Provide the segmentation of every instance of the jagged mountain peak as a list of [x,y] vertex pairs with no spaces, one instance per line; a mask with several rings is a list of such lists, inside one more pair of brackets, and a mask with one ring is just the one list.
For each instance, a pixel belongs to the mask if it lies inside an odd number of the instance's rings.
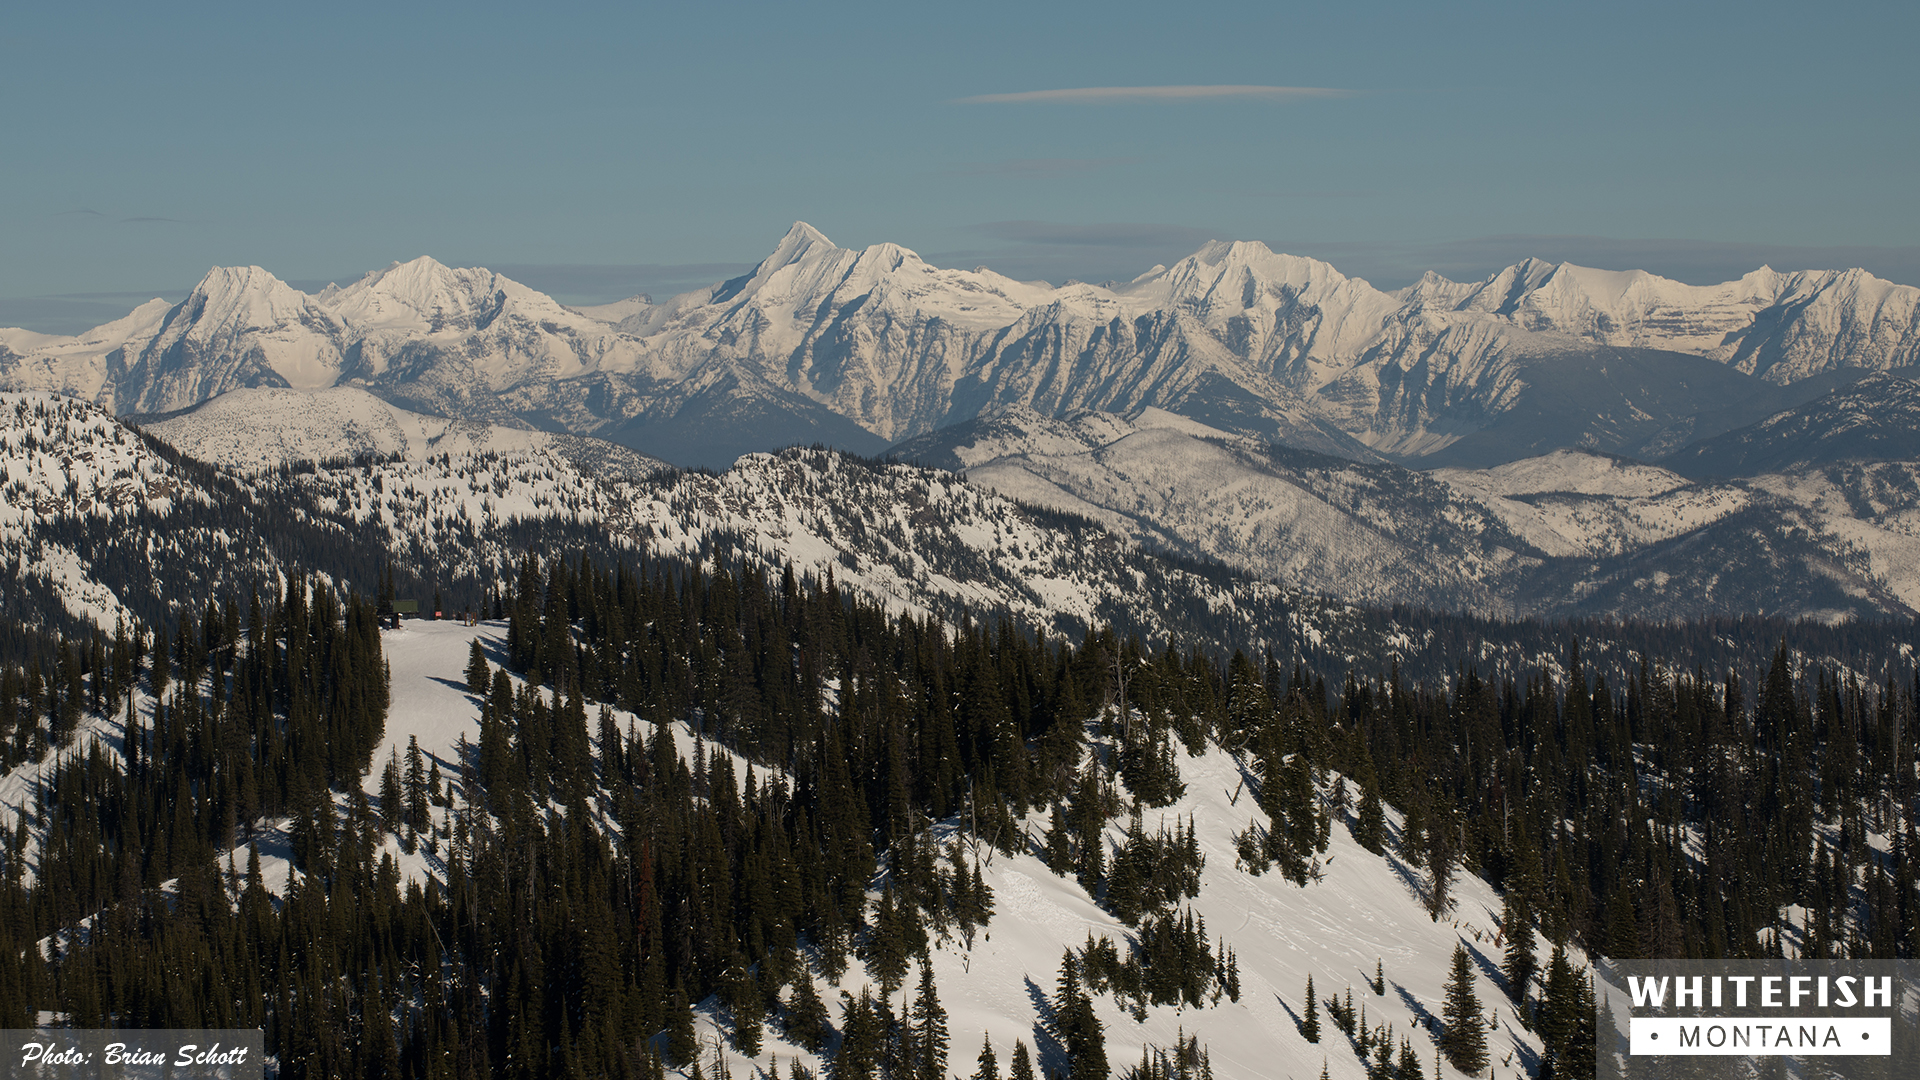
[[215,266],[200,280],[185,300],[171,308],[144,352],[156,356],[172,353],[181,341],[192,341],[200,353],[220,349],[223,342],[232,342],[251,334],[264,333],[280,337],[332,336],[339,329],[337,321],[309,295],[291,286],[259,266]]
[[776,248],[783,248],[793,245],[837,247],[826,235],[805,221],[795,220]]
[[1231,241],[1213,240],[1203,245],[1191,255],[1175,263],[1166,274],[1203,277],[1210,271],[1223,274],[1241,270],[1248,271],[1264,279],[1299,285],[1317,281],[1339,286],[1351,280],[1332,265],[1318,259],[1275,251],[1261,241]]
[[721,333],[733,338],[745,333],[796,348],[820,319],[837,310],[884,310],[903,319],[936,318],[979,328],[1007,326],[1033,307],[1047,303],[1058,290],[1017,282],[986,269],[972,271],[936,268],[910,249],[891,242],[877,243],[858,250],[838,247],[807,223],[797,221],[776,247],[753,271],[709,289],[682,295],[622,323],[622,330],[642,336],[698,328],[703,335]]
[[[1022,282],[982,269],[932,266],[893,242],[848,249],[797,220],[750,273],[655,304],[642,299],[576,310],[485,268],[452,268],[427,255],[381,269],[309,297],[258,267],[214,268],[187,301],[149,328],[142,316],[79,341],[19,332],[0,334],[0,386],[64,391],[137,412],[172,411],[239,386],[323,387],[351,380],[424,410],[493,422],[514,418],[582,433],[732,424],[738,430],[718,445],[769,449],[774,415],[807,414],[807,430],[889,442],[962,421],[996,404],[1023,403],[1053,415],[1086,408],[1170,410],[1230,431],[1370,460],[1442,451],[1497,424],[1530,394],[1554,414],[1526,449],[1544,451],[1561,432],[1592,430],[1601,407],[1553,391],[1576,369],[1604,380],[1631,366],[1618,416],[1652,441],[1649,454],[1766,414],[1745,407],[1709,423],[1692,422],[1745,393],[1723,380],[1661,375],[1648,357],[1627,363],[1610,349],[1683,353],[1781,386],[1846,367],[1896,368],[1920,363],[1920,292],[1857,271],[1787,273],[1764,269],[1718,286],[1692,286],[1642,271],[1603,270],[1530,258],[1469,284],[1435,274],[1390,294],[1325,262],[1264,244],[1220,239],[1124,284]],[[768,410],[753,426],[709,391],[717,372],[737,370]],[[1640,453],[1640,437],[1603,433],[1595,446]],[[720,414],[681,415],[697,402]]]
[[1249,262],[1270,256],[1275,253],[1262,241],[1216,240],[1207,241],[1189,257],[1193,261],[1209,265],[1218,265],[1234,262]]
[[1457,282],[1433,270],[1427,270],[1412,284],[1392,292],[1392,296],[1412,311],[1430,308],[1444,311],[1455,309],[1480,286],[1476,283]]
[[1557,265],[1537,258],[1529,258],[1495,273],[1476,286],[1456,303],[1456,309],[1479,311],[1497,315],[1511,315],[1529,293],[1537,289],[1556,272]]
[[370,328],[435,331],[450,323],[461,324],[474,318],[481,310],[497,308],[502,284],[511,282],[486,268],[453,268],[424,255],[407,262],[396,262],[328,295],[328,307],[344,319]]
[[189,308],[202,308],[211,312],[244,310],[252,314],[277,316],[285,312],[311,305],[310,297],[257,265],[211,267],[195,286],[181,306]]
[[839,248],[822,233],[803,221],[796,221],[768,255],[749,273],[722,283],[712,290],[709,302],[717,304],[747,302],[768,289],[779,278],[791,279],[794,275],[791,271],[797,267],[817,267],[824,261],[840,262],[842,257],[855,254]]
[[[1330,264],[1312,258],[1276,252],[1259,241],[1210,241],[1192,254],[1159,271],[1136,279],[1116,291],[1129,305],[1143,312],[1158,309],[1180,310],[1197,317],[1210,326],[1221,326],[1244,316],[1259,324],[1274,324],[1280,310],[1300,306],[1325,310],[1334,323],[1348,324],[1338,345],[1347,346],[1359,326],[1349,318],[1357,313],[1376,333],[1398,301],[1359,278],[1349,278]],[[1242,348],[1260,348],[1248,342]]]

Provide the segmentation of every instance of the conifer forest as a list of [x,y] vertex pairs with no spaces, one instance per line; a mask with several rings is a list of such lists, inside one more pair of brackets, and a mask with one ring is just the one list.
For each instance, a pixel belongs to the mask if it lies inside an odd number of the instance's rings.
[[[1503,899],[1498,981],[1544,1047],[1536,1076],[1592,1076],[1595,1033],[1587,957],[1913,957],[1920,952],[1920,893],[1916,893],[1915,675],[1796,663],[1781,636],[1763,667],[1709,669],[1682,647],[1584,660],[1597,639],[1681,642],[1686,628],[1533,627],[1554,640],[1552,662],[1482,671],[1466,653],[1416,676],[1299,652],[1158,642],[1104,628],[1073,639],[989,616],[953,624],[887,612],[822,580],[767,576],[748,563],[528,557],[472,603],[506,624],[504,651],[473,646],[465,681],[480,733],[443,766],[413,748],[377,759],[391,702],[380,625],[394,595],[344,595],[300,578],[199,600],[170,622],[49,638],[14,625],[0,684],[0,755],[8,769],[38,761],[43,779],[0,852],[0,1026],[262,1027],[278,1076],[403,1078],[716,1076],[730,1067],[696,1032],[695,1009],[719,1018],[728,1048],[752,1058],[773,1032],[817,1055],[834,1078],[1211,1076],[1205,1041],[1187,1036],[1135,1059],[1109,1055],[1092,1002],[1201,1009],[1242,995],[1237,951],[1191,909],[1203,860],[1191,823],[1153,817],[1183,793],[1182,763],[1212,746],[1241,762],[1258,814],[1233,844],[1244,870],[1310,889],[1334,832],[1404,861],[1438,918],[1463,875],[1483,878]],[[1033,851],[1133,931],[1070,944],[1041,995],[1052,1056],[950,1028],[928,950],[970,948],[996,918],[983,861]],[[1433,1031],[1389,1033],[1362,1018],[1393,972],[1387,961],[1356,991],[1329,981],[1288,997],[1303,1034],[1380,1080],[1431,1075],[1437,1052],[1468,1074],[1490,1064],[1464,948]],[[264,885],[260,849],[269,823],[281,823],[293,866],[284,897]],[[444,868],[424,880],[401,874],[390,843]],[[852,970],[867,975],[843,999],[819,992]],[[775,1055],[769,1076],[810,1074]],[[113,737],[76,738],[91,717]]]

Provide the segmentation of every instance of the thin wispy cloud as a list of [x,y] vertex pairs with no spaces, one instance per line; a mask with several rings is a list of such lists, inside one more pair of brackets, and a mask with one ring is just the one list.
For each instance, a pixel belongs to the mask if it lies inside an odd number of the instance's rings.
[[104,213],[90,208],[78,209],[53,213],[52,217],[79,217],[124,224],[167,223],[185,223],[182,219],[160,216],[141,216],[121,217]]
[[1273,199],[1356,199],[1373,197],[1373,192],[1361,190],[1327,189],[1323,190],[1271,190],[1249,191],[1241,193],[1250,198]]
[[970,163],[947,171],[947,175],[960,176],[1014,176],[1047,178],[1091,172],[1115,166],[1137,162],[1137,158],[1122,157],[1118,158],[1029,158]]
[[1357,93],[1347,89],[1258,85],[1169,85],[1165,86],[1091,87],[988,94],[953,99],[955,104],[1075,104],[1090,105],[1150,102],[1179,102],[1215,99],[1250,99],[1276,101],[1288,101],[1347,97]]

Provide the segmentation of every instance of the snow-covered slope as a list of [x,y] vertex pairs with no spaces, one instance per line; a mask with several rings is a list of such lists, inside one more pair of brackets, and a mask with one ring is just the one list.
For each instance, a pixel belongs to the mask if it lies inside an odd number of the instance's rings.
[[[1143,1047],[1170,1048],[1179,1034],[1197,1037],[1218,1080],[1331,1077],[1360,1080],[1366,1075],[1346,1036],[1324,1015],[1319,1043],[1309,1043],[1297,1028],[1309,975],[1322,1002],[1350,991],[1370,1024],[1413,1039],[1423,1061],[1433,1061],[1433,1034],[1424,1024],[1440,1015],[1450,956],[1459,944],[1477,959],[1474,991],[1495,1022],[1486,1039],[1492,1060],[1512,1070],[1538,1063],[1539,1044],[1490,974],[1500,960],[1499,897],[1483,882],[1466,874],[1454,883],[1452,909],[1437,921],[1424,909],[1423,874],[1395,854],[1375,855],[1354,841],[1343,818],[1335,821],[1328,851],[1316,860],[1315,879],[1300,887],[1271,872],[1256,877],[1237,864],[1233,837],[1257,818],[1242,762],[1211,744],[1202,754],[1178,759],[1187,794],[1168,807],[1143,812],[1145,827],[1191,823],[1206,862],[1192,906],[1211,942],[1224,942],[1236,953],[1242,993],[1237,1001],[1221,996],[1200,1007],[1149,1006],[1136,1016],[1102,993],[1093,997],[1115,1073],[1138,1061]],[[969,944],[958,936],[938,936],[929,954],[950,1030],[949,1072],[965,1074],[984,1036],[1004,1065],[1018,1039],[1037,1051],[1037,1064],[1053,1072],[1065,1066],[1064,1054],[1045,1027],[1060,956],[1094,939],[1109,938],[1124,952],[1135,932],[1101,907],[1072,878],[1054,874],[1031,846],[1010,858],[983,848],[982,879],[992,892],[995,914]],[[480,702],[463,690],[470,643],[477,638],[496,659],[504,651],[506,631],[501,623],[409,622],[382,635],[393,695],[386,731],[361,788],[377,800],[381,767],[414,743],[448,780],[461,774],[462,750],[476,752]],[[405,880],[446,879],[445,857],[459,806],[433,805],[416,845],[389,831],[377,837],[373,859],[391,855]],[[707,1070],[717,1044],[737,1077],[797,1060],[817,1070],[827,1063],[767,1028],[761,1053],[749,1060],[727,1046],[717,1000],[696,1004]],[[43,781],[59,755],[0,775],[0,826],[29,821],[23,877],[33,880],[44,830],[33,813]],[[294,872],[285,818],[255,831],[264,885],[284,896]],[[124,710],[112,717],[84,716],[75,737],[75,748],[121,764]],[[838,1027],[840,993],[878,987],[857,960],[836,980],[814,971],[816,989]],[[651,737],[652,723],[615,709],[616,729]],[[669,730],[684,757],[693,758],[696,735],[677,722]],[[153,724],[153,699],[136,689],[132,708],[144,724]],[[930,832],[943,846],[954,839],[955,822],[936,822]],[[1386,976],[1385,994],[1376,996],[1365,986],[1378,963]],[[245,847],[220,853],[221,865],[246,866]],[[1045,826],[1038,811],[1022,823],[1034,839]],[[1123,840],[1123,819],[1106,829],[1112,846]],[[1398,833],[1399,815],[1388,808],[1389,830]],[[336,809],[345,814],[350,800],[336,792]],[[700,752],[733,755],[710,742]]]
[[1920,461],[1853,463],[1805,468],[1753,478],[1747,484],[1801,510],[1808,530],[1829,537],[1856,559],[1864,556],[1871,577],[1907,605],[1920,610]]
[[[177,448],[79,399],[46,394],[0,394],[0,563],[9,571],[0,585],[0,607],[29,624],[53,627],[65,618],[110,629],[129,610],[146,623],[169,619],[191,597],[245,596],[247,589],[285,577],[311,576],[336,587],[369,590],[384,566],[432,583],[499,574],[517,563],[521,547],[582,536],[626,504],[618,493],[669,468],[630,451],[589,439],[504,429],[405,414],[356,390],[247,392],[180,419],[165,434]],[[281,455],[262,466],[331,458],[322,468],[236,470],[200,463],[198,455],[247,461],[245,440]],[[357,428],[331,428],[344,414],[359,419]],[[356,465],[339,462],[362,451],[377,455]]]
[[1490,496],[1506,497],[1550,493],[1620,496],[1644,498],[1660,495],[1686,484],[1686,478],[1659,467],[1609,455],[1570,451],[1557,452],[1484,470],[1443,469],[1431,474],[1457,487],[1471,487]]
[[1894,461],[1920,458],[1920,384],[1901,374],[1877,373],[1796,408],[1784,410],[1754,424],[1685,447],[1664,459],[1666,465],[1694,477],[1747,476],[1846,461]]
[[143,425],[147,431],[196,458],[240,472],[258,472],[300,463],[348,460],[370,455],[419,462],[431,456],[552,452],[583,463],[597,473],[638,478],[670,467],[665,463],[600,440],[421,414],[402,409],[361,389],[345,386],[324,390],[236,389],[182,413]]
[[1148,409],[1130,417],[1088,412],[1055,421],[1028,410],[1009,411],[900,445],[899,455],[964,469],[970,480],[1017,499],[1084,514],[1131,538],[1186,555],[1210,558],[1292,586],[1368,603],[1408,602],[1492,611],[1504,603],[1491,586],[1529,559],[1525,543],[1484,508],[1416,472],[1275,449],[1163,411]]
[[64,520],[82,520],[125,528],[138,517],[167,517],[179,502],[210,505],[215,496],[185,478],[132,431],[101,410],[70,398],[46,394],[0,394],[0,559],[7,569],[0,587],[0,605],[17,614],[26,614],[37,600],[52,599],[70,616],[109,627],[128,612],[93,563],[101,553],[88,550],[72,536],[46,537],[47,526]]
[[[1001,407],[1024,406],[1046,414],[1164,408],[1225,430],[1360,460],[1425,457],[1486,429],[1499,433],[1470,447],[1474,464],[1573,446],[1638,453],[1712,435],[1791,404],[1761,391],[1844,370],[1898,368],[1920,360],[1920,291],[1853,272],[1756,273],[1724,285],[1692,287],[1645,274],[1527,261],[1473,284],[1433,276],[1391,295],[1319,261],[1274,252],[1258,242],[1211,242],[1187,258],[1116,286],[1018,282],[989,270],[938,269],[897,244],[845,250],[798,222],[751,273],[655,304],[646,298],[576,310],[486,269],[453,269],[423,257],[308,296],[256,267],[214,269],[179,306],[147,305],[125,319],[72,339],[0,330],[0,387],[78,393],[123,413],[175,411],[234,388],[361,386],[420,411],[498,423],[527,417],[580,434],[599,434],[680,463],[723,467],[743,452],[820,440],[864,453]],[[1517,441],[1499,422],[1517,409],[1530,434]],[[1686,358],[1726,377],[1667,371]]]
[[[964,614],[1006,613],[1027,625],[1074,635],[1111,622],[1161,640],[1172,633],[1194,641],[1196,621],[1218,616],[1284,621],[1295,595],[1276,586],[1170,566],[1087,522],[1054,519],[946,472],[897,464],[877,465],[826,450],[747,455],[725,474],[672,473],[639,480],[599,476],[553,453],[487,454],[300,471],[285,479],[354,526],[374,530],[397,557],[460,574],[509,574],[519,558],[506,538],[514,523],[553,519],[594,532],[627,558],[642,552],[685,560],[743,559],[774,580],[789,566],[804,578],[835,581],[841,589],[897,612],[957,618]],[[1268,634],[1288,632],[1269,623]]]
[[128,365],[127,353],[130,342],[135,352],[159,333],[174,306],[159,298],[143,303],[126,316],[75,336],[43,335],[13,328],[0,329],[0,369],[6,376],[0,389],[33,389],[102,400],[110,408],[114,403],[107,389],[112,373]]
[[1374,604],[1409,602],[1502,615],[1629,614],[1654,618],[1753,611],[1834,618],[1840,612],[1905,614],[1920,583],[1920,561],[1898,536],[1908,502],[1897,482],[1880,482],[1881,505],[1827,497],[1812,506],[1808,477],[1697,484],[1666,469],[1605,455],[1566,450],[1485,470],[1445,469],[1425,474],[1270,447],[1155,409],[1134,414],[1083,413],[1057,419],[1016,408],[896,446],[898,457],[964,470],[969,480],[1014,498],[1091,517],[1134,542],[1212,560],[1299,589]]
[[[407,414],[352,389],[246,391],[154,427],[189,454],[244,461],[248,437],[283,461],[323,459],[320,464],[246,474],[172,459],[93,405],[41,394],[3,398],[6,515],[0,547],[11,563],[11,610],[109,622],[121,606],[147,617],[195,589],[213,594],[286,572],[364,584],[389,561],[426,589],[445,584],[472,598],[513,572],[528,544],[619,560],[645,551],[680,559],[745,559],[773,577],[788,567],[899,610],[947,617],[1004,612],[1029,625],[1072,634],[1109,622],[1163,640],[1210,641],[1229,631],[1261,645],[1326,647],[1359,656],[1384,647],[1390,628],[1337,630],[1356,604],[1412,603],[1489,614],[1603,614],[1660,618],[1756,613],[1829,618],[1913,611],[1920,596],[1920,558],[1907,537],[1916,497],[1900,466],[1701,484],[1619,459],[1567,452],[1487,471],[1451,470],[1428,474],[1265,446],[1162,410],[1049,419],[1029,410],[1008,411],[919,444],[921,458],[967,471],[873,462],[819,449],[748,455],[725,474],[674,471],[594,440],[443,421]],[[1155,556],[1154,550],[1202,560],[1200,566]]]
[[[1200,1039],[1220,1080],[1312,1079],[1325,1066],[1330,1076],[1358,1080],[1365,1075],[1345,1036],[1323,1016],[1321,1042],[1309,1043],[1296,1028],[1309,975],[1322,1000],[1350,989],[1372,1025],[1391,1024],[1396,1036],[1412,1034],[1425,1062],[1434,1054],[1423,1021],[1440,1014],[1449,959],[1457,943],[1480,959],[1475,992],[1497,1021],[1487,1040],[1494,1062],[1532,1062],[1540,1047],[1487,971],[1499,965],[1499,898],[1485,883],[1467,876],[1456,884],[1453,910],[1437,922],[1423,908],[1422,873],[1393,854],[1373,855],[1336,821],[1329,851],[1318,860],[1319,880],[1297,887],[1274,872],[1255,877],[1237,865],[1233,836],[1260,815],[1247,793],[1243,764],[1212,745],[1203,755],[1179,759],[1188,794],[1164,809],[1144,811],[1146,828],[1191,820],[1206,860],[1194,913],[1237,954],[1243,992],[1237,1002],[1223,998],[1203,1008],[1150,1007],[1139,1021],[1104,994],[1095,998],[1116,1072],[1138,1061],[1143,1044],[1169,1048],[1180,1031]],[[1105,936],[1124,948],[1133,931],[1095,903],[1073,879],[1057,876],[1033,852],[992,856],[982,869],[997,911],[970,947],[953,936],[940,941],[931,953],[939,995],[950,1016],[949,1072],[965,1074],[985,1035],[1004,1066],[1017,1038],[1041,1051],[1041,1064],[1057,1069],[1065,1062],[1041,1024],[1062,951]],[[497,655],[504,648],[505,626],[424,622],[385,634],[382,641],[392,667],[393,705],[386,740],[364,785],[377,795],[379,767],[414,738],[446,775],[458,774],[460,737],[477,744],[479,703],[461,690],[470,641],[478,637]],[[410,855],[390,836],[386,845],[409,876],[443,876],[437,855],[423,846]],[[819,1066],[820,1060],[769,1030],[755,1065],[766,1069],[772,1056]],[[869,979],[857,961],[837,983],[815,974],[821,1000],[837,1004],[842,989],[857,995]],[[1364,986],[1378,961],[1387,976],[1387,993],[1376,997]],[[650,735],[652,724],[616,710],[617,727]],[[702,1008],[702,1032],[712,1047],[718,1007],[711,1001]],[[269,857],[268,882],[285,882],[285,859]],[[693,753],[693,734],[676,724],[674,738],[688,757]],[[728,1050],[736,1076],[748,1074],[747,1060]],[[1038,812],[1025,823],[1036,839],[1046,823]],[[1124,820],[1108,828],[1109,843],[1122,840]],[[935,836],[951,836],[951,822],[935,826]],[[432,812],[450,827],[447,809]]]

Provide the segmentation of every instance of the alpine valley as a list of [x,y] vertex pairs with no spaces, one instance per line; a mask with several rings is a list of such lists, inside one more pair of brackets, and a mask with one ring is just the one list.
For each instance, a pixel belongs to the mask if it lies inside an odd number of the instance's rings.
[[1906,957],[1920,955],[1919,775],[1920,291],[1855,272],[1754,273],[1717,287],[1529,261],[1466,285],[1432,275],[1394,294],[1255,243],[1216,243],[1125,283],[1055,285],[937,267],[890,243],[850,252],[799,223],[750,274],[678,297],[572,309],[497,274],[418,259],[309,296],[258,268],[214,269],[181,304],[156,301],[78,337],[0,332],[0,1026],[259,1028],[272,1077],[393,1077],[1136,1080],[1587,1078],[1613,1046],[1587,972],[1602,957]]

